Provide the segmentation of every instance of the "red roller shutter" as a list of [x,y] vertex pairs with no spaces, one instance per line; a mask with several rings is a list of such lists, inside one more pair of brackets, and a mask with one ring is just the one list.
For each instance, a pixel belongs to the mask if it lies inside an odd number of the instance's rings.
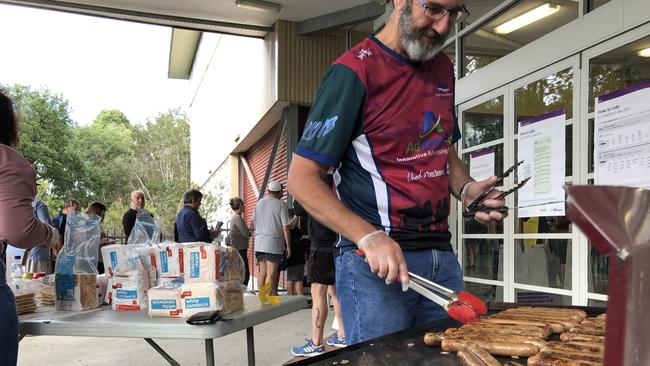
[[[259,141],[247,151],[244,155],[249,165],[258,189],[261,189],[268,165],[269,165],[277,129],[283,127],[281,122]],[[287,134],[285,129],[282,134],[274,160],[272,163],[272,169],[269,181],[274,180],[280,181],[286,189],[287,177],[288,172],[287,161]],[[245,172],[242,176],[244,189],[244,214],[246,222],[250,223],[258,198],[253,189]],[[254,241],[251,240],[248,251],[249,257],[249,267],[253,276],[257,277],[258,271],[256,264],[255,256]],[[284,271],[281,280],[281,285],[284,289]],[[286,190],[285,188],[282,199],[286,202]]]

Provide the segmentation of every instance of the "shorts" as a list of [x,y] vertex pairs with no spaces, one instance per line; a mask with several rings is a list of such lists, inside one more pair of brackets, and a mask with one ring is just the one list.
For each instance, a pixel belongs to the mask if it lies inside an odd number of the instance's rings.
[[334,258],[332,253],[326,253],[318,251],[311,251],[307,263],[307,279],[309,283],[315,283],[327,285],[335,285],[335,273]]
[[258,262],[267,261],[272,262],[270,263],[280,264],[284,258],[284,254],[276,254],[260,252],[255,252],[256,258]]
[[296,265],[288,267],[287,266],[286,275],[286,280],[289,281],[303,281],[304,275],[304,271],[305,265],[303,264],[298,264],[300,265]]

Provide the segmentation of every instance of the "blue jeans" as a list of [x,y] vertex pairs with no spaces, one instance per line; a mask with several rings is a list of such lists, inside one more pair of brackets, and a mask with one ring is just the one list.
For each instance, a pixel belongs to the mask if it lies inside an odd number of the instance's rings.
[[18,352],[18,338],[19,334],[18,319],[14,296],[10,288],[6,285],[5,278],[5,264],[0,259],[0,365],[16,365]]
[[[448,318],[446,311],[440,306],[412,290],[402,291],[401,284],[396,282],[390,285],[385,285],[385,280],[372,273],[364,258],[353,251],[348,251],[336,257],[336,288],[341,307],[346,338],[348,345],[358,343],[384,335],[400,331],[414,326]],[[453,290],[459,291],[463,289],[463,279],[461,269],[454,253],[435,250],[403,251],[409,271]]]

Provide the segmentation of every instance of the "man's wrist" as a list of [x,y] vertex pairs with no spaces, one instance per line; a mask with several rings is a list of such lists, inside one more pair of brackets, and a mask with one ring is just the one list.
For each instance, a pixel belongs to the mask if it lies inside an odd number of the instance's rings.
[[374,237],[378,235],[386,235],[384,231],[382,230],[376,230],[365,235],[360,239],[358,240],[357,245],[360,249],[364,249],[363,247],[371,241],[373,237]]
[[474,183],[475,183],[474,179],[470,178],[464,182],[461,186],[461,188],[459,192],[459,196],[463,209],[467,208],[466,207],[465,200],[467,192],[470,186]]

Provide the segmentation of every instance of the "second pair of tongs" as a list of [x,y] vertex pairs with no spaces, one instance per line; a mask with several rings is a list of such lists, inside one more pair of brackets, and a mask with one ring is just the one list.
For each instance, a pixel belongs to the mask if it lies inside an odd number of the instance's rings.
[[[472,218],[478,212],[483,212],[488,213],[493,211],[502,212],[508,212],[508,206],[503,206],[495,208],[486,206],[484,202],[488,195],[498,186],[502,185],[504,179],[525,161],[522,160],[505,171],[494,183],[475,198],[471,203],[467,205],[466,209],[463,213],[463,217],[467,219]],[[504,192],[493,198],[493,200],[502,200],[507,196],[523,187],[531,178],[527,177],[511,189]]]

